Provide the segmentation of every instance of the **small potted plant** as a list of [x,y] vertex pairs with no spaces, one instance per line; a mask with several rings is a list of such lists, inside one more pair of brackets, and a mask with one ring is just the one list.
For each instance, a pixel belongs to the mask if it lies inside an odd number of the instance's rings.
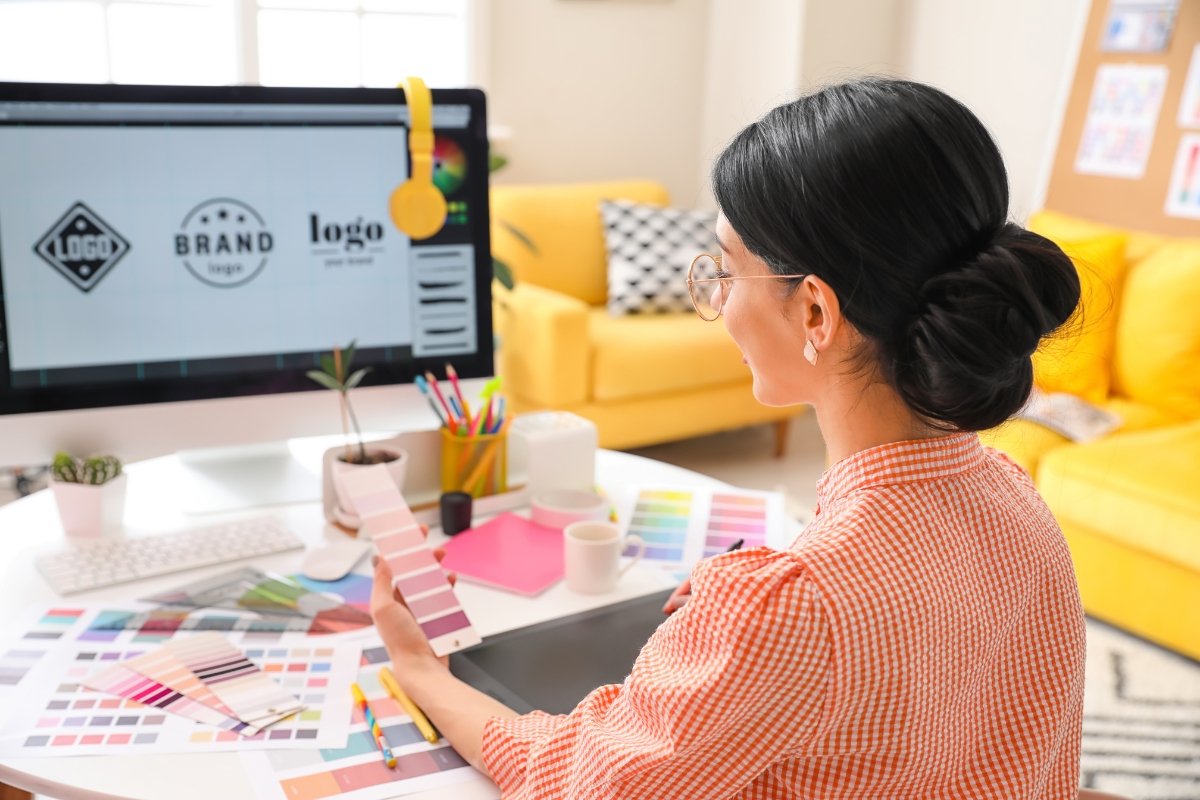
[[64,532],[68,535],[91,537],[118,530],[123,520],[126,488],[126,477],[119,459],[112,455],[94,456],[84,459],[76,458],[65,452],[58,452],[52,463],[50,485],[55,497]]
[[344,349],[337,347],[320,359],[321,369],[308,371],[307,377],[338,394],[345,442],[343,446],[330,450],[323,461],[326,469],[331,471],[330,480],[322,483],[327,486],[332,484],[336,501],[332,505],[335,521],[350,529],[357,529],[360,523],[343,491],[338,477],[343,471],[379,464],[386,464],[397,486],[403,488],[408,455],[402,450],[369,447],[364,443],[358,421],[350,401],[350,391],[359,385],[370,370],[369,366],[351,372],[357,342],[353,341]]

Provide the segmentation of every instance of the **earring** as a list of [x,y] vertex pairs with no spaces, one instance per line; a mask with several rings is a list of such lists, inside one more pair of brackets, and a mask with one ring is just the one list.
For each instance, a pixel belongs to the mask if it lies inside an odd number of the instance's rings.
[[803,355],[810,365],[816,366],[819,354],[811,340],[808,340],[803,351]]

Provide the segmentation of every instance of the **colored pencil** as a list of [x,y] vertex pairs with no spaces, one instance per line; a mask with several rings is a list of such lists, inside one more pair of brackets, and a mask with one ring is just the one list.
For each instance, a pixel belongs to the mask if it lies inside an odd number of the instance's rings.
[[443,414],[442,410],[433,396],[430,390],[428,383],[423,376],[417,375],[415,381],[418,388],[439,420],[440,425],[448,427],[447,417]]
[[386,765],[394,770],[397,764],[397,760],[385,740],[382,729],[370,708],[365,696],[357,683],[351,683],[351,691],[356,703],[362,712],[369,727],[370,732],[382,754]]
[[448,420],[448,425],[452,432],[457,432],[457,425],[452,412],[451,408],[441,390],[436,379],[430,371],[425,372],[425,379],[446,411]]
[[413,720],[418,729],[429,743],[436,743],[439,738],[439,734],[424,714],[407,695],[402,689],[389,669],[385,666],[379,670],[379,677],[380,681],[391,696],[403,707],[405,711]]
[[463,395],[458,379],[457,373],[452,364],[446,363],[446,373],[459,400],[463,414],[464,419],[468,428],[471,426],[471,413],[470,408]]

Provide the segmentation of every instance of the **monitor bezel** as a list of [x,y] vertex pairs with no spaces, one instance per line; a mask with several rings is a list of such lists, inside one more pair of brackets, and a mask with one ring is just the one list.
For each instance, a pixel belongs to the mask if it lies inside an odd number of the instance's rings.
[[[257,373],[181,378],[171,377],[132,383],[16,388],[11,387],[3,281],[3,261],[0,257],[0,416],[301,392],[325,390],[305,375],[309,367]],[[359,88],[81,84],[41,84],[0,82],[0,102],[260,104],[407,105],[400,89]],[[488,180],[470,182],[468,201],[473,211],[471,222],[475,253],[475,321],[479,348],[474,354],[415,357],[410,361],[374,364],[362,383],[364,387],[413,383],[415,377],[429,370],[442,377],[446,364],[452,364],[461,378],[487,377],[494,374],[491,289],[492,271]],[[431,89],[434,105],[467,105],[470,109],[466,144],[468,164],[488,164],[486,102],[484,92],[473,88],[451,89]]]

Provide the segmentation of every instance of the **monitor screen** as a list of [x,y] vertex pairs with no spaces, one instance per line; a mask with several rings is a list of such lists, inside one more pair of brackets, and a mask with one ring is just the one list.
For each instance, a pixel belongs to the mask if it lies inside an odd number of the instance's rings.
[[434,182],[448,201],[445,226],[429,239],[412,240],[389,217],[388,196],[409,177],[408,110],[400,90],[0,84],[0,415],[320,390],[304,373],[316,367],[320,354],[356,341],[355,367],[372,367],[363,385],[405,383],[450,361],[465,378],[492,374],[486,123],[483,94],[476,90],[433,90]]

